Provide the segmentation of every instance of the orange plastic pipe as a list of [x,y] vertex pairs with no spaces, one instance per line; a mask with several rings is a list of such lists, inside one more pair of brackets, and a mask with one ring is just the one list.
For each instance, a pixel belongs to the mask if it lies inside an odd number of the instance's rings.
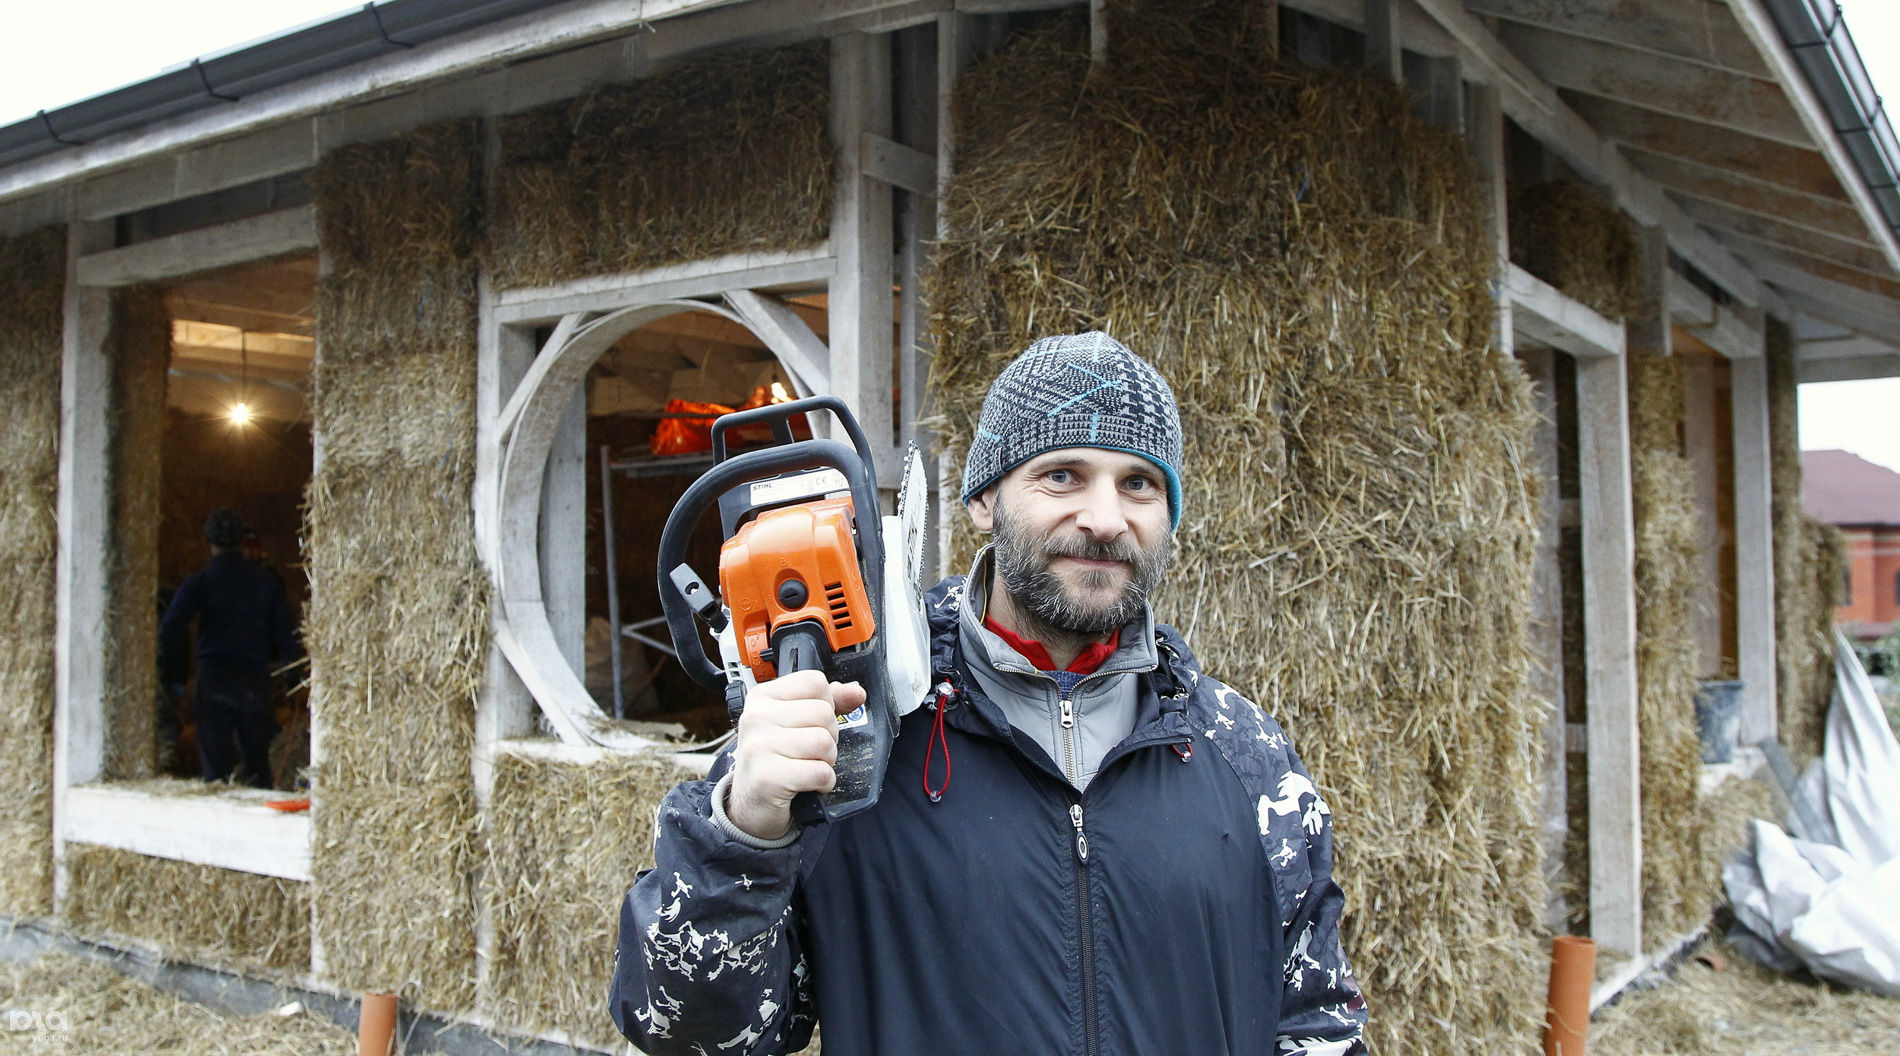
[[395,1032],[398,1000],[396,995],[368,993],[362,996],[359,1023],[359,1039],[358,1056],[389,1056]]
[[1594,980],[1596,950],[1593,940],[1572,936],[1557,936],[1554,941],[1547,1010],[1547,1022],[1543,1049],[1545,1056],[1585,1056],[1591,992]]

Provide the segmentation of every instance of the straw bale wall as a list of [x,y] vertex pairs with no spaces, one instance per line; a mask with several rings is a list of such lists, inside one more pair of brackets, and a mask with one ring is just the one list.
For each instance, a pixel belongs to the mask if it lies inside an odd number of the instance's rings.
[[316,726],[314,889],[318,932],[334,982],[349,990],[400,991],[405,1000],[442,1010],[466,1008],[473,1002],[474,926],[472,872],[478,860],[471,770],[474,709],[487,640],[487,579],[475,555],[470,497],[474,463],[478,137],[471,121],[428,127],[393,140],[344,148],[323,157],[315,173],[315,201],[327,269],[319,284],[313,428],[323,456],[309,487],[305,528],[313,600],[305,621]]
[[1576,300],[1613,319],[1627,319],[1640,305],[1637,244],[1627,216],[1589,187],[1570,181],[1551,181],[1510,190],[1508,204],[1511,261]]
[[1798,403],[1793,336],[1787,324],[1770,316],[1766,325],[1766,363],[1768,376],[1772,514],[1774,545],[1779,740],[1798,766],[1821,753],[1824,721],[1833,684],[1833,615],[1844,558],[1838,531],[1807,516],[1802,505],[1802,474],[1798,436]]
[[142,287],[120,291],[115,298],[111,347],[115,356],[109,422],[110,573],[107,577],[107,623],[113,631],[105,640],[104,751],[102,778],[126,781],[151,775],[156,755],[155,721],[158,705],[157,647],[158,543],[161,525],[159,501],[167,376],[171,349],[171,323],[160,290]]
[[1719,863],[1710,863],[1704,849],[1705,820],[1699,806],[1700,747],[1694,717],[1698,655],[1693,629],[1693,607],[1698,573],[1697,512],[1692,468],[1680,448],[1685,396],[1680,361],[1640,346],[1627,355],[1637,611],[1637,663],[1644,932],[1648,945],[1667,944],[1706,920],[1719,891]]
[[[1186,633],[1205,666],[1284,720],[1333,808],[1349,916],[1346,941],[1373,1008],[1372,1050],[1388,1054],[1524,1049],[1541,1024],[1543,882],[1535,789],[1543,706],[1529,691],[1527,626],[1535,530],[1530,384],[1491,344],[1491,263],[1473,178],[1460,140],[1412,119],[1403,93],[1362,73],[1278,65],[1259,4],[1112,3],[1108,69],[1091,78],[1085,24],[1073,18],[1019,39],[968,73],[958,89],[958,178],[946,199],[949,224],[926,289],[936,352],[931,383],[950,460],[960,465],[987,382],[1034,336],[1100,326],[1152,359],[1176,387],[1186,426],[1186,495],[1177,562],[1156,609]],[[957,546],[966,557],[977,540],[959,516]]]
[[66,237],[62,228],[51,228],[0,240],[0,319],[0,912],[20,918],[51,912],[51,779],[55,605],[55,559],[58,541],[56,510]]
[[60,910],[63,923],[87,937],[135,941],[156,946],[168,958],[244,969],[301,973],[310,967],[310,884],[155,857],[103,846],[68,844],[66,861],[70,883]]
[[487,860],[482,889],[493,913],[496,940],[484,1005],[501,1023],[537,1031],[556,1029],[609,1046],[618,1039],[604,999],[611,977],[621,901],[638,870],[652,866],[650,830],[661,799],[674,785],[696,775],[657,754],[610,757],[585,765],[503,755],[496,762],[494,791],[486,814]]
[[613,273],[733,253],[786,250],[814,245],[826,238],[831,208],[828,51],[825,41],[774,49],[725,51],[681,62],[635,84],[600,88],[589,95],[533,110],[500,122],[501,155],[494,177],[494,203],[486,263],[499,287],[543,285],[593,274]]

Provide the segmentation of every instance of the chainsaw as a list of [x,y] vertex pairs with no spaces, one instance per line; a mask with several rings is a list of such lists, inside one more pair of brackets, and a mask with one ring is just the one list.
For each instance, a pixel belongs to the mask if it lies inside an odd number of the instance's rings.
[[[750,690],[763,681],[802,670],[820,670],[833,682],[857,681],[868,694],[865,703],[839,718],[835,788],[828,793],[801,793],[791,807],[800,825],[839,820],[876,804],[900,718],[920,705],[929,687],[928,634],[919,579],[924,545],[925,484],[921,457],[913,444],[907,452],[895,516],[881,516],[872,452],[862,430],[840,398],[820,396],[723,415],[711,427],[714,465],[688,488],[669,516],[660,538],[658,559],[661,602],[681,665],[697,682],[723,692],[735,724]],[[684,560],[696,523],[716,503],[722,528],[717,594]],[[792,416],[828,410],[851,441],[793,438]],[[728,455],[726,440],[732,430],[768,425],[775,445]],[[708,658],[698,623],[711,630],[721,663]]]

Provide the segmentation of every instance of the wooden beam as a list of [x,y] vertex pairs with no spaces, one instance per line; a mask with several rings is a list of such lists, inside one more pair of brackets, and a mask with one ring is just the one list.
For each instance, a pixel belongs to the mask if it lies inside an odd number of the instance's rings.
[[747,326],[773,350],[804,395],[831,393],[831,349],[816,335],[792,306],[776,298],[745,288],[725,291],[725,299],[746,322]]
[[1749,262],[1750,268],[1781,289],[1790,303],[1818,316],[1866,333],[1900,333],[1900,285],[1874,276],[1730,233],[1721,236],[1726,247]]
[[310,120],[294,120],[229,139],[185,149],[125,169],[94,176],[80,184],[77,197],[78,213],[86,219],[104,219],[176,200],[201,195],[311,168],[316,162],[316,135]]
[[1592,127],[1611,141],[1733,172],[1811,195],[1844,202],[1850,201],[1827,157],[1810,147],[1797,147],[1596,96],[1568,94],[1565,101]]
[[1777,678],[1771,462],[1765,344],[1758,343],[1756,356],[1730,361],[1732,438],[1734,455],[1735,537],[1738,677],[1744,682],[1740,743],[1752,745],[1777,735]]
[[880,462],[875,471],[880,481],[895,484],[897,467],[889,457],[895,435],[892,408],[893,376],[893,202],[890,187],[864,171],[859,144],[865,134],[889,138],[892,128],[891,49],[889,37],[852,32],[831,39],[831,138],[837,149],[834,202],[830,239],[837,265],[828,291],[830,374],[833,391],[850,406]]
[[1719,477],[1725,461],[1732,463],[1728,450],[1732,437],[1720,430],[1727,408],[1717,406],[1717,395],[1727,397],[1725,379],[1717,377],[1725,363],[1714,355],[1689,353],[1689,344],[1698,339],[1678,333],[1676,356],[1681,371],[1683,396],[1681,434],[1684,458],[1688,464],[1695,508],[1696,570],[1691,586],[1690,627],[1698,658],[1697,676],[1719,677],[1725,659],[1723,545],[1733,530],[1732,520],[1723,519]]
[[1475,84],[1471,91],[1472,111],[1467,139],[1471,153],[1489,242],[1493,249],[1494,273],[1492,278],[1497,316],[1494,339],[1500,351],[1507,355],[1513,353],[1512,299],[1502,292],[1510,262],[1510,248],[1508,214],[1508,185],[1503,118],[1498,89],[1490,84]]
[[1531,618],[1527,629],[1534,661],[1530,688],[1549,708],[1544,720],[1542,766],[1539,778],[1545,874],[1549,893],[1545,923],[1561,933],[1568,915],[1561,884],[1568,827],[1564,623],[1559,481],[1559,440],[1554,351],[1539,349],[1525,351],[1518,359],[1532,381],[1537,418],[1533,446],[1539,501]]
[[67,883],[62,828],[71,788],[99,780],[104,765],[107,619],[110,595],[106,579],[111,563],[110,433],[108,419],[113,373],[111,342],[113,298],[109,291],[84,285],[77,279],[81,259],[112,244],[112,225],[74,219],[68,227],[67,277],[63,305],[64,322],[58,450],[55,677],[53,768],[53,811],[54,899],[56,912],[64,901]]
[[716,296],[730,289],[776,290],[821,288],[836,270],[828,244],[802,250],[737,254],[573,281],[548,287],[524,287],[500,291],[496,296],[496,321],[510,325],[546,325],[576,312],[606,311],[641,301]]
[[0,237],[16,236],[45,227],[67,223],[71,210],[69,188],[52,188],[40,193],[23,196],[10,201],[0,202]]
[[1726,305],[1721,305],[1673,269],[1668,276],[1668,296],[1671,321],[1717,353],[1729,359],[1761,356],[1763,335],[1760,313],[1747,313]]
[[1855,358],[1833,358],[1805,361],[1797,367],[1797,381],[1802,384],[1824,382],[1887,379],[1900,376],[1900,354],[1883,355]]
[[1730,6],[1741,26],[1770,65],[1811,135],[1838,175],[1848,195],[1864,215],[1891,268],[1900,270],[1900,237],[1886,221],[1884,211],[1874,197],[1858,167],[1835,131],[1833,123],[1819,97],[1787,47],[1762,0],[1729,0]]
[[1642,171],[1667,191],[1778,219],[1821,233],[1871,244],[1863,217],[1845,200],[1811,195],[1742,173],[1635,147],[1624,147],[1626,153]]
[[1821,233],[1779,219],[1741,210],[1725,204],[1694,198],[1682,198],[1678,204],[1684,214],[1694,221],[1705,226],[1781,247],[1788,251],[1822,259],[1874,277],[1894,281],[1894,273],[1877,247],[1864,242]]
[[1694,63],[1520,24],[1506,23],[1498,34],[1501,41],[1555,87],[1610,99],[1798,147],[1813,148],[1813,135],[1775,82],[1729,73]]
[[1404,83],[1402,64],[1403,33],[1399,0],[1364,0],[1365,65],[1390,82],[1396,84]]
[[1609,44],[1657,53],[1753,77],[1772,79],[1773,74],[1746,34],[1742,32],[1725,4],[1714,0],[1526,0],[1467,0],[1467,7],[1475,14],[1490,16]]
[[544,479],[540,523],[540,554],[543,597],[553,635],[563,657],[585,682],[587,511],[587,428],[586,381],[577,386],[552,441]]
[[865,133],[862,138],[862,150],[859,165],[866,176],[914,193],[934,197],[936,193],[936,162],[932,156],[872,133]]
[[312,820],[309,812],[285,813],[263,805],[265,800],[283,798],[282,792],[237,790],[210,795],[167,795],[110,787],[71,788],[62,819],[64,841],[102,846],[150,856],[254,874],[308,882],[311,878]]
[[1609,319],[1567,296],[1515,264],[1506,266],[1505,294],[1513,306],[1513,324],[1516,330],[1530,338],[1582,358],[1623,355],[1626,338],[1624,324]]
[[1483,23],[1463,7],[1461,0],[1414,0],[1434,22],[1413,34],[1414,21],[1408,24],[1408,44],[1441,31],[1456,41],[1466,77],[1497,86],[1504,112],[1580,172],[1612,188],[1619,205],[1640,223],[1663,223],[1677,252],[1707,273],[1718,278],[1736,298],[1756,307],[1762,304],[1766,291],[1722,247],[1670,213],[1672,208],[1660,189],[1632,168],[1626,160],[1559,97],[1558,93],[1498,40]]
[[1641,833],[1634,571],[1634,534],[1631,489],[1627,382],[1624,356],[1600,356],[1577,359],[1578,440],[1583,544],[1583,597],[1586,652],[1586,721],[1589,816],[1591,937],[1607,950],[1631,956],[1642,949]]
[[193,274],[279,255],[317,248],[315,207],[304,206],[221,224],[124,247],[93,252],[79,261],[77,278],[83,285],[99,287],[117,287]]

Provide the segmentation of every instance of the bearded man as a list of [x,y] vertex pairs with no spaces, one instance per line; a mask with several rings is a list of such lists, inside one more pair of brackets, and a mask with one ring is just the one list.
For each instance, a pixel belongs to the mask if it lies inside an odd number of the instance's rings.
[[1182,515],[1182,433],[1172,388],[1149,364],[1102,332],[1036,341],[992,383],[969,454],[961,494],[975,526],[993,536],[968,575],[940,582],[928,595],[936,692],[903,720],[876,808],[802,831],[789,813],[794,795],[833,787],[836,720],[864,700],[863,689],[806,671],[761,684],[748,696],[734,742],[705,779],[680,786],[660,806],[654,869],[644,874],[624,901],[610,1009],[623,1034],[650,1053],[795,1053],[821,1023],[827,1056],[1027,1053],[1318,1056],[1364,1053],[1365,1005],[1339,942],[1342,893],[1331,877],[1331,815],[1278,724],[1235,691],[1201,672],[1178,632],[1155,623],[1147,600],[1165,575]]

